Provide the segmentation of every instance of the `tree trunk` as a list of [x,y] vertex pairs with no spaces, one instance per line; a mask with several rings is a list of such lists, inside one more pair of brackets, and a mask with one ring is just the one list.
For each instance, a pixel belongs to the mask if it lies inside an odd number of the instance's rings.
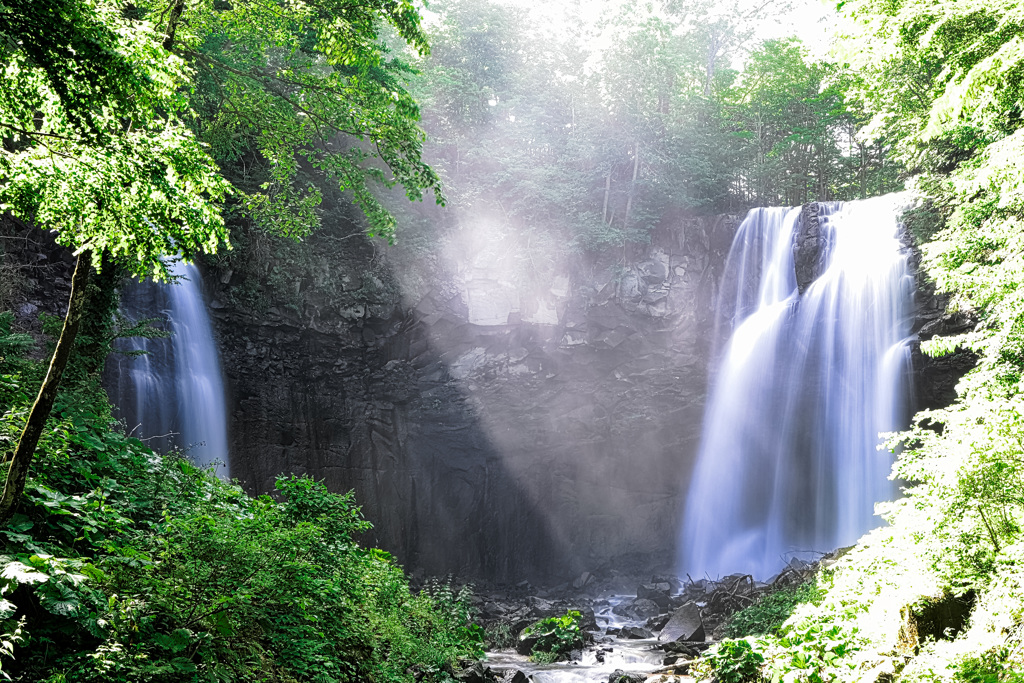
[[624,230],[627,227],[633,199],[635,192],[635,188],[638,175],[638,169],[640,161],[640,144],[638,141],[635,146],[635,152],[634,165],[631,184],[628,196],[624,215],[623,226]]
[[603,208],[603,223],[608,225],[608,210],[610,190],[611,180],[611,170],[609,169],[606,178]]
[[185,4],[184,0],[173,0],[173,4],[171,5],[167,28],[165,33],[165,37],[162,45],[164,49],[170,51],[173,45],[177,26],[180,20]]
[[87,301],[88,285],[91,268],[89,253],[79,254],[72,280],[68,309],[62,331],[52,356],[48,371],[28,416],[26,424],[10,462],[2,495],[0,495],[0,525],[5,525],[13,515],[23,493],[31,462],[37,445],[55,401],[62,376],[72,351]]

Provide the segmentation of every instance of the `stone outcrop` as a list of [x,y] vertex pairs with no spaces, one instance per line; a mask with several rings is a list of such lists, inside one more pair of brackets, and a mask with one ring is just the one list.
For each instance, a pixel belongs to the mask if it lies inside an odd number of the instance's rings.
[[[560,258],[483,229],[468,245],[453,238],[425,249],[375,247],[345,225],[330,225],[300,248],[306,266],[268,260],[261,282],[263,310],[239,307],[233,298],[250,285],[231,268],[207,266],[207,285],[230,392],[231,471],[253,492],[270,491],[279,472],[308,472],[340,491],[352,489],[374,527],[370,541],[394,552],[401,562],[431,574],[455,573],[498,580],[575,575],[626,555],[673,558],[686,483],[699,440],[714,322],[712,303],[738,218],[686,219],[658,231],[650,244],[594,260],[562,251]],[[952,387],[970,359],[927,361],[917,356],[919,407],[950,400]],[[796,250],[805,280],[817,274],[826,237],[813,229],[820,207],[807,206]],[[950,325],[943,300],[928,293],[918,297],[919,331]]]
[[239,286],[236,273],[208,267],[207,285],[230,392],[231,471],[252,491],[270,491],[279,472],[307,472],[325,480],[334,491],[352,489],[374,527],[372,541],[395,553],[401,562],[427,572],[509,579],[555,573],[571,575],[629,553],[659,555],[671,562],[685,484],[700,434],[715,289],[738,219],[688,220],[657,233],[652,243],[630,255],[629,263],[568,258],[527,287],[504,271],[492,243],[454,260],[391,249],[382,257],[362,238],[347,241],[344,249],[332,249],[331,233],[312,238],[307,246],[312,256],[330,250],[331,296],[315,285],[304,288],[293,305],[271,305],[259,318],[227,302]]

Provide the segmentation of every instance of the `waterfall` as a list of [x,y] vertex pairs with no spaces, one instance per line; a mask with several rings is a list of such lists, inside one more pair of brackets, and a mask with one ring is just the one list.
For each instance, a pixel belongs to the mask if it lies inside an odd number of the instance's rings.
[[763,579],[780,570],[792,557],[848,546],[880,522],[874,516],[874,503],[893,498],[897,490],[889,478],[892,454],[879,449],[879,433],[904,428],[909,416],[909,361],[914,284],[899,235],[899,216],[907,199],[901,194],[850,203],[821,205],[817,277],[799,292],[794,255],[802,209],[752,209],[739,228],[728,258],[718,301],[720,352],[714,368],[696,466],[688,495],[680,547],[680,569],[696,578],[743,572]]
[[183,448],[193,462],[202,467],[213,466],[218,476],[227,477],[228,448],[224,391],[219,360],[200,285],[200,274],[194,265],[176,261],[170,265],[170,271],[178,280],[172,284],[157,284],[149,281],[129,284],[122,293],[122,312],[132,319],[166,318],[170,324],[170,339],[133,338],[121,340],[120,350],[130,353],[113,358],[108,370],[108,391],[130,431],[156,449]]

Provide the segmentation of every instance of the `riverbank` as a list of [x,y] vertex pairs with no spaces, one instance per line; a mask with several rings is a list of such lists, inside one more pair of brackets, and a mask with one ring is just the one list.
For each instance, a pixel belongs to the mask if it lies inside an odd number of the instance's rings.
[[[463,683],[627,683],[648,682],[667,683],[688,680],[691,663],[728,634],[731,619],[745,608],[762,603],[766,597],[812,582],[821,566],[829,566],[839,554],[833,553],[812,564],[796,560],[768,581],[761,582],[748,575],[736,574],[716,579],[689,580],[666,574],[639,576],[608,569],[592,574],[586,571],[572,581],[542,589],[525,582],[515,586],[480,586],[472,599],[476,622],[485,629],[486,659],[462,670],[455,678]],[[580,612],[582,628],[587,635],[585,647],[571,652],[564,661],[544,662],[530,654],[533,642],[524,631],[542,619],[563,615],[571,611]]]

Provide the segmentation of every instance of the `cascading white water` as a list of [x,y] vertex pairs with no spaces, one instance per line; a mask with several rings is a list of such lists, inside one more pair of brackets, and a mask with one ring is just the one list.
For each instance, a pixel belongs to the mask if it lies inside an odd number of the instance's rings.
[[850,544],[878,523],[873,504],[897,493],[889,477],[893,456],[878,449],[880,433],[905,427],[909,405],[909,358],[914,282],[908,270],[907,251],[899,240],[899,216],[907,199],[900,194],[843,204],[823,205],[820,221],[825,244],[821,274],[800,295],[795,274],[794,242],[800,223],[800,209],[753,209],[738,230],[728,259],[719,300],[719,337],[724,343],[712,381],[695,472],[691,481],[680,545],[680,570],[696,578],[742,572],[766,579],[794,556],[827,551]]
[[121,356],[112,363],[112,398],[133,435],[146,439],[153,448],[181,447],[191,460],[202,467],[213,466],[218,476],[227,477],[228,447],[224,391],[218,355],[200,286],[200,274],[194,265],[175,261],[170,266],[171,273],[179,279],[173,284],[140,283],[128,286],[122,294],[122,311],[131,318],[166,317],[170,323],[171,339],[132,338],[125,341],[122,350],[146,353],[133,356]]

